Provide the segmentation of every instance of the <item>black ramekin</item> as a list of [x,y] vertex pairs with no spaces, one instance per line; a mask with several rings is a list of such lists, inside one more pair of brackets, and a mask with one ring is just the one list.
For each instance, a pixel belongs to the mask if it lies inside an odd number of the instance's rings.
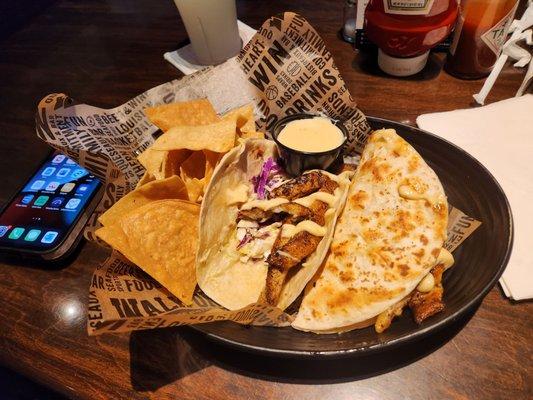
[[304,171],[312,169],[326,169],[338,158],[347,139],[348,133],[346,129],[342,123],[329,118],[333,124],[339,128],[343,134],[344,139],[338,147],[324,152],[306,152],[293,149],[279,142],[277,137],[286,124],[293,121],[301,119],[306,119],[325,116],[301,113],[291,115],[280,119],[274,126],[272,130],[272,137],[278,147],[279,152],[285,166],[285,169],[290,175],[295,176],[301,175]]

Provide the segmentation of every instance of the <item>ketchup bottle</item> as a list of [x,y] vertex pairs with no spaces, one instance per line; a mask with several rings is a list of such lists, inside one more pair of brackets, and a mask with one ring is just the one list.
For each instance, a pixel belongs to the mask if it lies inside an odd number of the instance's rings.
[[502,47],[507,37],[507,33],[518,5],[518,0],[461,0],[461,10],[454,35],[454,39],[444,68],[450,74],[463,79],[475,79],[487,76],[490,72],[496,61]]
[[368,38],[378,46],[378,64],[383,71],[393,76],[406,76],[415,74],[423,69],[427,61],[430,49],[445,39],[452,30],[458,14],[457,0],[370,0],[365,12],[365,30]]

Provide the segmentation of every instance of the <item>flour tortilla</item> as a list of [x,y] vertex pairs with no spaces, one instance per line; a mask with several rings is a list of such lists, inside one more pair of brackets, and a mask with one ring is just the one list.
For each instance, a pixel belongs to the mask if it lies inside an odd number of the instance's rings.
[[[225,155],[215,170],[206,191],[200,214],[200,233],[196,264],[196,273],[199,286],[205,294],[221,305],[231,310],[240,309],[250,304],[258,302],[265,286],[268,268],[267,263],[243,263],[234,245],[228,245],[235,234],[238,204],[228,205],[228,200],[235,189],[241,185],[247,185],[249,195],[253,192],[252,178],[260,173],[263,163],[270,157],[276,159],[278,155],[274,142],[264,139],[249,139]],[[335,205],[336,211],[326,218],[327,232],[315,251],[298,270],[290,274],[284,284],[277,306],[282,309],[288,307],[299,295],[316,272],[322,262],[329,247],[337,217],[345,202],[348,190],[348,182],[339,183],[341,193]]]
[[[351,186],[345,208],[337,224],[330,252],[321,269],[307,287],[298,313],[292,325],[296,329],[321,333],[339,332],[367,325],[378,315],[411,293],[434,265],[445,240],[448,214],[447,202],[443,188],[437,176],[414,149],[391,129],[375,131],[369,138]],[[399,186],[410,187],[420,199],[409,199],[399,195]]]

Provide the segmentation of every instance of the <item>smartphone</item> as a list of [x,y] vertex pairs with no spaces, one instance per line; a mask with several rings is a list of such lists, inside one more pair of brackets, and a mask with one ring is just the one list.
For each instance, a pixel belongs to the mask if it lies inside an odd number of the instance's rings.
[[47,260],[57,260],[69,254],[79,242],[82,230],[101,197],[102,185],[98,179],[70,158],[57,152],[52,152],[40,166],[34,174],[3,208],[0,214],[0,251],[33,257],[37,257]]

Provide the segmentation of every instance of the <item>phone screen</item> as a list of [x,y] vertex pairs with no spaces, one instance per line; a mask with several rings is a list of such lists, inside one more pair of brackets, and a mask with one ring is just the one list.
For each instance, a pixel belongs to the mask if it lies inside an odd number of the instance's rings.
[[101,184],[99,180],[64,154],[52,153],[9,204],[4,209],[0,217],[0,247],[29,250],[43,252],[53,249],[62,242],[87,205],[98,191]]

